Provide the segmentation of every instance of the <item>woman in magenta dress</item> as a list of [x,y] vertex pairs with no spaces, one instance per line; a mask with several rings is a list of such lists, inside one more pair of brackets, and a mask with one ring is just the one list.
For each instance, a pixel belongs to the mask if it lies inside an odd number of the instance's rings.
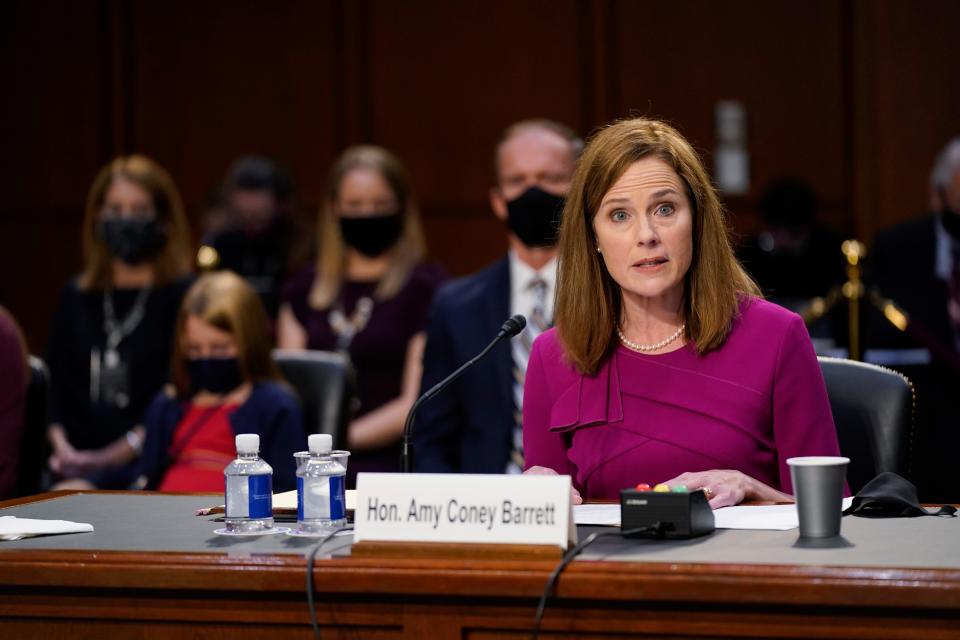
[[803,322],[797,315],[761,299],[758,289],[734,258],[720,202],[696,152],[676,130],[658,121],[640,118],[613,123],[595,135],[578,164],[561,225],[555,329],[542,334],[534,344],[526,379],[523,416],[527,473],[569,473],[581,498],[610,499],[637,483],[684,485],[690,490],[703,489],[714,508],[751,500],[793,500],[787,457],[807,455],[838,455],[837,439],[822,375]]

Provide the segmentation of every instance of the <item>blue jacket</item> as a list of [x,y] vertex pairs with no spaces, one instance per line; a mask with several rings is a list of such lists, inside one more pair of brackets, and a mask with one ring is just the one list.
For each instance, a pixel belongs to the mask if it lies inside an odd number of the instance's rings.
[[[306,437],[301,412],[296,399],[286,387],[276,382],[262,382],[255,384],[248,399],[230,415],[230,423],[235,434],[255,433],[260,436],[261,456],[273,469],[273,491],[278,492],[296,489],[296,470],[293,453],[306,448]],[[141,477],[151,478],[163,463],[177,427],[184,413],[185,403],[172,397],[162,390],[154,397],[145,414],[146,437],[140,463]]]
[[[514,423],[512,356],[509,341],[504,340],[449,387],[420,407],[414,426],[414,467],[417,472],[504,473],[511,452]],[[508,261],[505,257],[475,274],[450,282],[440,289],[434,298],[428,329],[421,390],[425,391],[482,350],[496,335],[510,311],[510,278]]]

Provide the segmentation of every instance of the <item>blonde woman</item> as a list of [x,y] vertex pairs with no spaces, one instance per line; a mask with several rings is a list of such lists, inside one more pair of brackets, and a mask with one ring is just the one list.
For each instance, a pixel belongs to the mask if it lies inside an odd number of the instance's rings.
[[167,172],[145,156],[134,155],[116,159],[101,170],[89,191],[82,228],[84,266],[81,274],[64,288],[54,317],[47,355],[52,384],[52,423],[47,432],[53,451],[49,464],[56,478],[65,481],[62,487],[122,488],[129,485],[134,473],[133,463],[142,446],[143,428],[139,423],[149,401],[166,380],[175,317],[190,276],[189,230],[179,193]]
[[336,350],[348,353],[355,367],[360,405],[358,414],[349,427],[347,446],[352,452],[347,482],[351,485],[357,471],[399,470],[399,441],[405,417],[418,391],[427,315],[434,292],[445,277],[444,270],[424,262],[425,246],[419,212],[409,178],[398,159],[384,148],[360,145],[346,150],[332,168],[319,218],[318,261],[295,276],[286,288],[278,320],[278,343],[281,348]]

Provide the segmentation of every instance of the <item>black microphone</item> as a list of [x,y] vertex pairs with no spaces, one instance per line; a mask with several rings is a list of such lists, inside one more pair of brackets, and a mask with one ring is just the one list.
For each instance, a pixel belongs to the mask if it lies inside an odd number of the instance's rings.
[[482,358],[498,343],[505,338],[512,338],[521,332],[527,323],[524,315],[516,314],[505,321],[494,339],[477,355],[462,365],[452,373],[421,395],[412,406],[409,412],[404,425],[402,444],[402,472],[409,473],[413,471],[413,449],[411,440],[413,420],[417,410],[421,404],[438,394],[470,367]]

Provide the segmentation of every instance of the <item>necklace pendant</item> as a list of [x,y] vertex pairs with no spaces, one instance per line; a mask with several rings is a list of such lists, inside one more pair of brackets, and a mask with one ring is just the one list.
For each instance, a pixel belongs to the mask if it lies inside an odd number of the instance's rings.
[[342,305],[332,308],[328,316],[328,321],[335,338],[338,351],[347,352],[354,338],[367,326],[373,309],[374,303],[372,298],[365,296],[359,299],[353,312],[348,319]]

